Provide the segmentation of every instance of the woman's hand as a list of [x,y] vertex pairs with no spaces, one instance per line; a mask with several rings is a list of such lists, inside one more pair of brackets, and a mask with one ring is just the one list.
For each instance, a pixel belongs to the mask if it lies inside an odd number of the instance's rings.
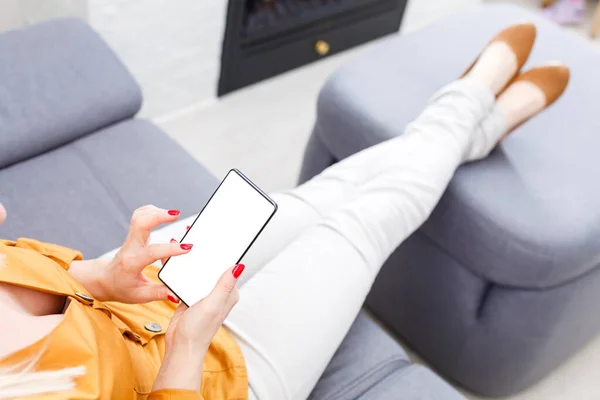
[[200,387],[203,362],[210,343],[239,298],[237,286],[237,280],[245,268],[243,264],[239,264],[224,273],[211,293],[205,298],[189,308],[182,303],[177,309],[171,320],[166,336],[166,345],[165,356],[155,383],[153,390],[168,389],[179,389],[199,391]]
[[[74,261],[68,271],[99,301],[116,301],[124,303],[145,303],[158,300],[170,300],[174,302],[179,302],[165,285],[151,281],[143,274],[143,270],[149,265],[158,260],[164,261],[171,257],[188,253],[192,248],[192,244],[180,244],[176,241],[163,244],[147,244],[149,237],[152,230],[163,224],[173,222],[178,219],[180,212],[176,210],[164,210],[151,205],[147,205],[136,210],[132,216],[129,231],[125,241],[121,248],[112,260]],[[96,263],[92,267],[89,263]]]

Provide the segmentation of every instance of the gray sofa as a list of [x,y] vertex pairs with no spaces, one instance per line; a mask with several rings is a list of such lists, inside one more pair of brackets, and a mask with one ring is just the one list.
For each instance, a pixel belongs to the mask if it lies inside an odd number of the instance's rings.
[[[130,216],[137,207],[150,203],[160,207],[181,209],[184,217],[198,212],[217,185],[218,179],[192,158],[151,122],[135,118],[142,100],[139,87],[110,49],[86,24],[77,20],[66,19],[52,21],[0,35],[0,175],[0,200],[8,210],[8,219],[0,228],[0,238],[31,237],[80,249],[86,257],[95,257],[121,244],[125,237]],[[464,398],[426,367],[411,364],[404,350],[366,314],[361,313],[310,398],[332,400],[371,399],[416,399],[451,400]]]
[[416,351],[447,377],[481,394],[492,396],[510,395],[538,381],[600,331],[600,184],[598,99],[600,95],[600,55],[581,39],[536,16],[510,5],[486,6],[453,16],[410,35],[390,39],[337,71],[322,91],[319,101],[317,122],[306,154],[302,179],[306,180],[336,161],[401,133],[406,125],[417,116],[433,93],[444,84],[458,77],[495,33],[506,26],[525,19],[535,21],[539,36],[528,65],[561,59],[571,67],[572,78],[567,92],[552,108],[522,126],[486,160],[461,167],[428,222],[393,253],[375,283],[367,302],[372,312],[411,344]]

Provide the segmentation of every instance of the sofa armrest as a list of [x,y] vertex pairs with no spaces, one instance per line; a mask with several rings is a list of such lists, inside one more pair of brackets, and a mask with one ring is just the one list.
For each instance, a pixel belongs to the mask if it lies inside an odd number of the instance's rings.
[[106,43],[84,22],[75,19],[56,19],[29,27],[4,33],[0,37],[0,128],[0,169],[57,147],[106,126],[134,116],[141,106],[141,92],[138,85]]

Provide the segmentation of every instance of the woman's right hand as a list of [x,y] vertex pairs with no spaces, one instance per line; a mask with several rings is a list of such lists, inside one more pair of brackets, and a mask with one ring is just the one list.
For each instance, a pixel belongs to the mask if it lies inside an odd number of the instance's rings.
[[153,390],[166,389],[181,389],[199,391],[204,358],[212,340],[239,298],[239,293],[237,287],[237,281],[244,268],[244,264],[238,264],[225,272],[220,278],[212,292],[204,299],[190,307],[180,304],[172,318],[166,334],[166,345],[165,356],[155,383]]

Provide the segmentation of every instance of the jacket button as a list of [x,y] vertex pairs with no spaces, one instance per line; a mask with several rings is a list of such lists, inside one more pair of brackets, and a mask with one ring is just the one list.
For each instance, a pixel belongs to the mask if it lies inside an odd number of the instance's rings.
[[145,329],[151,332],[157,333],[162,331],[162,329],[160,325],[156,323],[152,322],[149,322],[144,325]]
[[94,299],[91,297],[85,294],[78,292],[76,292],[75,295],[81,299],[87,302],[92,303],[93,303]]

